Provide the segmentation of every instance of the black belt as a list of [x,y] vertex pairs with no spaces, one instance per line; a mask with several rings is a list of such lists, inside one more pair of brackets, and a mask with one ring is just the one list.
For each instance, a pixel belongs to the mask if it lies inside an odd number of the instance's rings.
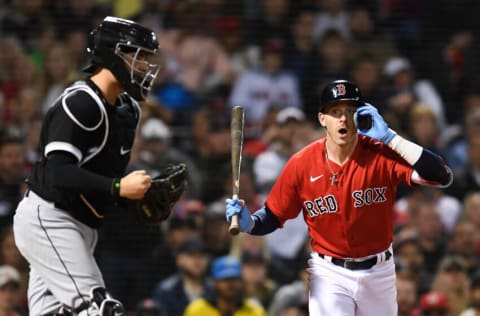
[[[368,259],[361,261],[354,261],[353,259],[349,259],[333,258],[332,256],[331,262],[336,265],[351,270],[364,270],[369,269],[374,266],[377,262],[377,256],[375,256]],[[388,261],[392,255],[392,254],[389,250],[385,251],[385,261]],[[318,255],[322,258],[325,258],[325,255],[319,253]]]
[[[55,202],[53,202],[54,206],[59,209],[66,210],[66,208],[59,203]],[[24,197],[28,197],[31,190],[30,188],[27,188],[24,193]],[[51,202],[50,201],[43,199],[47,202]]]

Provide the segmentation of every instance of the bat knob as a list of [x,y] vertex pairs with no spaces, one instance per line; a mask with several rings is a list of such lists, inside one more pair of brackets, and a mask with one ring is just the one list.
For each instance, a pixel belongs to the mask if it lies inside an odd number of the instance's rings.
[[232,235],[238,235],[240,231],[239,226],[238,219],[238,215],[234,215],[233,217],[232,215],[231,222],[229,228],[229,233]]

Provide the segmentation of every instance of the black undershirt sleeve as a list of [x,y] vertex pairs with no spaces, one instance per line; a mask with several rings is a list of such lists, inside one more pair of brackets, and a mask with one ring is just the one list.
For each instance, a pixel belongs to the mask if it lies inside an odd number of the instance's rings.
[[52,185],[57,188],[68,189],[80,192],[100,192],[111,193],[112,183],[115,179],[96,174],[88,170],[78,167],[76,158],[73,155],[66,152],[56,151],[49,155],[47,164],[50,164],[50,168]]
[[265,235],[270,233],[280,227],[280,223],[276,216],[265,206],[254,213],[251,217],[254,219],[255,223],[254,227],[251,232],[252,235]]
[[451,183],[452,179],[452,175],[451,171],[445,164],[442,158],[430,151],[424,148],[420,157],[417,161],[413,166],[419,175],[424,179],[428,181],[438,183],[442,185],[447,185]]

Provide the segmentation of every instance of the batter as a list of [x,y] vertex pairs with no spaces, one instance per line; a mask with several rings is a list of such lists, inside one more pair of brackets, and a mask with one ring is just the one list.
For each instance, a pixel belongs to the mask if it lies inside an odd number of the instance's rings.
[[[452,173],[441,157],[398,135],[388,127],[374,106],[363,102],[359,89],[354,83],[344,80],[337,80],[328,84],[322,92],[318,121],[326,130],[326,136],[312,143],[291,157],[270,192],[263,208],[251,215],[243,200],[226,199],[226,215],[228,222],[234,214],[239,214],[240,231],[256,235],[265,235],[283,226],[284,222],[295,217],[301,212],[308,227],[313,251],[309,260],[309,314],[316,316],[364,316],[379,315],[386,316],[397,315],[395,272],[392,248],[393,228],[393,207],[398,185],[404,183],[410,186],[423,185],[446,187],[452,183]],[[365,118],[370,119],[372,124],[364,129],[358,129],[358,121]]]

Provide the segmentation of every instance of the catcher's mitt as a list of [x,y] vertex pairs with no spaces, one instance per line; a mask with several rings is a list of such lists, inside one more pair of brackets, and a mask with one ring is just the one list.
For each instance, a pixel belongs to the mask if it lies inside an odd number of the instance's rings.
[[147,224],[158,224],[167,218],[170,214],[174,205],[179,199],[185,190],[187,185],[187,169],[185,163],[180,163],[178,164],[171,164],[157,176],[152,179],[151,186],[145,194],[144,198],[140,200],[134,201],[134,209],[140,222]]

